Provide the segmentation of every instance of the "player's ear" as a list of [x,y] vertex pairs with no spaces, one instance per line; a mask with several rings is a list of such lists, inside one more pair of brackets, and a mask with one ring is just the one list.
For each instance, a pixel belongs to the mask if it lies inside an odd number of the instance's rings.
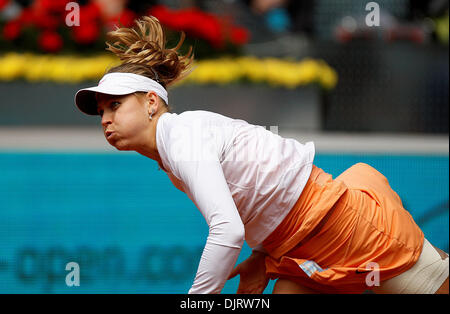
[[146,95],[147,99],[148,99],[153,102],[156,103],[158,99],[158,95],[153,91],[148,91]]

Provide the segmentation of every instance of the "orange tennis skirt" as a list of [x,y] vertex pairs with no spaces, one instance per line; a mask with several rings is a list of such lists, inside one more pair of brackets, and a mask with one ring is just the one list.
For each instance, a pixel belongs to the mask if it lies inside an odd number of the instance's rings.
[[314,165],[309,179],[297,202],[286,218],[282,222],[262,243],[268,254],[265,261],[267,273],[271,279],[286,278],[322,293],[361,293],[372,288],[366,283],[367,269],[375,269],[372,265],[377,265],[380,282],[398,275],[412,267],[419,258],[424,240],[424,235],[411,216],[404,208],[399,196],[392,190],[386,178],[374,168],[364,163],[358,163],[348,169],[335,179]]

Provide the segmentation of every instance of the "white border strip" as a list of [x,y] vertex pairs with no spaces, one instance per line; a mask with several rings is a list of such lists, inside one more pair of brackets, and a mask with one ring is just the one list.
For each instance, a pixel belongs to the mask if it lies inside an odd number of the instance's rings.
[[0,127],[0,151],[27,151],[46,152],[51,151],[72,152],[81,151],[105,153],[117,151],[115,148],[108,144],[100,128],[25,128],[11,127],[11,128]]
[[[386,134],[340,133],[319,133],[288,131],[280,131],[279,135],[286,138],[293,138],[302,143],[314,141],[317,153],[329,153],[384,154],[445,155],[449,156],[449,135]],[[81,128],[34,128],[0,127],[0,151],[27,151],[46,152],[50,151],[69,152],[80,152],[113,153],[118,151],[107,143],[100,128],[85,127]]]
[[320,153],[357,153],[386,154],[403,154],[426,155],[434,154],[441,155],[449,155],[449,135],[443,135],[408,134],[366,133],[310,133],[288,132],[279,132],[283,137],[295,139],[302,143],[309,141],[315,142],[316,151]]

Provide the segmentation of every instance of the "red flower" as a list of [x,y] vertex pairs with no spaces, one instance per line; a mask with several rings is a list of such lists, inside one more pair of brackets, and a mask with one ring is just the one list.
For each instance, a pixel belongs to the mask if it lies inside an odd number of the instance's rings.
[[242,45],[248,43],[250,36],[248,30],[244,28],[240,27],[233,27],[231,31],[230,38],[231,42],[236,45]]
[[72,27],[72,34],[75,41],[80,44],[90,44],[94,42],[99,38],[100,32],[98,25],[94,22],[83,22],[85,23],[80,23],[80,26],[76,26]]
[[100,29],[98,25],[101,17],[101,11],[100,6],[92,2],[88,4],[80,7],[80,26],[71,27],[72,31],[72,36],[75,41],[80,44],[90,44],[94,42],[99,38],[100,34]]
[[106,21],[107,27],[110,31],[111,30],[115,29],[115,26],[123,27],[132,27],[136,18],[136,14],[132,11],[128,9],[125,9],[118,15],[114,17],[108,19],[107,23]]
[[38,11],[51,12],[65,13],[65,8],[67,4],[70,0],[35,0],[34,4],[35,6]]
[[33,17],[33,21],[36,26],[43,29],[55,29],[64,22],[66,14],[65,8],[69,0],[35,0],[31,8]]
[[63,46],[63,41],[60,35],[57,33],[53,31],[44,31],[40,36],[38,40],[39,45],[41,49],[47,52],[52,53],[58,52]]
[[36,11],[34,17],[34,22],[37,27],[44,29],[49,29],[53,30],[57,28],[61,23],[61,19],[56,15],[45,11]]
[[200,37],[208,40],[214,47],[219,48],[223,46],[225,38],[224,34],[224,30],[219,20],[215,17],[209,14],[201,12],[197,12],[197,18],[198,24],[192,23],[193,26],[192,33]]
[[170,10],[166,7],[161,5],[156,5],[149,9],[149,15],[151,15],[157,18],[160,22],[161,23],[171,28],[179,31],[182,26],[179,22],[180,22],[180,19],[171,18],[173,17],[173,13],[169,11]]
[[9,4],[10,1],[8,0],[0,0],[0,11]]
[[88,4],[80,7],[80,24],[82,24],[88,22],[92,22],[100,19],[101,15],[101,9],[100,7],[97,3],[91,2]]
[[223,46],[224,42],[224,31],[220,20],[215,16],[211,14],[203,12],[195,8],[180,10],[177,11],[168,9],[167,7],[158,5],[153,7],[149,10],[149,14],[155,16],[164,25],[172,29],[179,31],[184,31],[188,34],[207,40],[214,46],[218,48]]
[[21,22],[19,23],[22,23],[22,26],[28,26],[34,24],[35,20],[35,14],[33,10],[29,8],[24,8],[21,12],[17,20]]
[[14,40],[20,36],[21,29],[22,29],[20,21],[16,20],[8,22],[5,26],[4,26],[2,34],[5,39],[10,41]]

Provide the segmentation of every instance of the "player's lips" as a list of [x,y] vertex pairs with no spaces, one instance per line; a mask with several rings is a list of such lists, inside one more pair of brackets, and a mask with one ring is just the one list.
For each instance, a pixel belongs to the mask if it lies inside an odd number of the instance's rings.
[[109,139],[112,135],[113,137],[114,131],[108,131],[104,133],[106,134],[105,135],[106,139]]

